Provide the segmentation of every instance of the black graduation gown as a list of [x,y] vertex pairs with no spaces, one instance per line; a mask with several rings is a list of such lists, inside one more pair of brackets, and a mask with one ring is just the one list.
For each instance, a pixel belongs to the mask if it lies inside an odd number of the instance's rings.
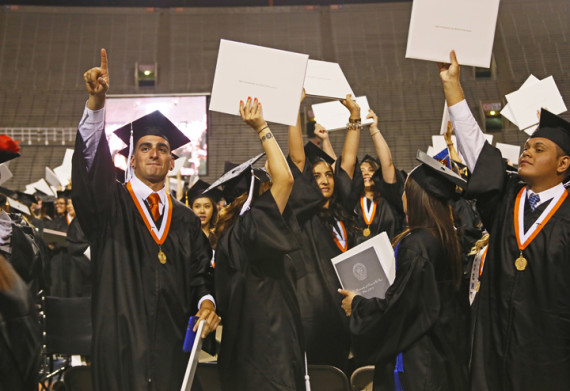
[[[517,174],[506,174],[500,152],[486,142],[477,162],[468,187],[469,194],[477,198],[477,205],[483,222],[490,234],[490,239],[480,289],[474,303],[474,327],[471,377],[473,390],[567,390],[570,383],[570,255],[570,197],[566,199],[534,239],[523,252],[528,264],[525,270],[518,271],[514,264],[520,253],[514,231],[514,208],[516,195],[525,184]],[[532,216],[525,216],[525,226],[537,218],[535,212]]]
[[298,244],[290,227],[296,224],[294,217],[288,208],[281,214],[269,190],[253,202],[251,209],[238,218],[218,242],[215,253],[215,275],[218,306],[224,325],[219,361],[224,391],[277,390],[290,391],[303,389],[304,361],[300,314],[294,287],[295,279],[294,268],[286,254],[296,249]]
[[[304,265],[304,273],[298,278],[296,292],[301,312],[307,355],[309,364],[320,364],[333,365],[343,370],[347,370],[350,347],[350,337],[348,327],[348,319],[341,307],[342,297],[337,290],[341,287],[330,259],[342,253],[330,233],[330,228],[323,223],[318,214],[323,197],[313,177],[311,163],[307,160],[302,174],[294,163],[289,162],[295,181],[288,204],[296,214],[301,230],[298,234],[302,249],[290,255]],[[338,159],[335,168],[335,192],[347,210],[352,211],[362,191],[362,177],[358,165],[352,180],[340,166],[342,160]],[[344,221],[348,238],[348,248],[353,247],[355,234]]]
[[[404,180],[398,170],[396,170],[396,183],[392,184],[385,183],[382,179],[381,174],[378,169],[373,178],[376,188],[381,192],[381,197],[379,201],[376,205],[376,212],[370,225],[366,224],[360,200],[358,201],[354,211],[357,217],[357,224],[361,229],[369,228],[371,232],[369,236],[365,237],[360,231],[356,239],[357,245],[372,237],[385,231],[391,240],[402,231],[405,224],[405,215],[403,212],[403,207],[399,207],[403,191]],[[363,202],[370,202],[368,199]],[[394,204],[392,199],[396,199]],[[385,192],[387,196],[383,196]]]
[[57,216],[55,217],[51,220],[46,220],[45,223],[45,228],[47,228],[58,231],[67,233],[69,226],[68,222],[67,221],[67,214],[66,214],[62,216]]
[[401,378],[403,390],[438,390],[461,391],[467,389],[467,351],[468,331],[464,321],[468,308],[467,300],[455,290],[449,260],[444,254],[439,240],[427,230],[416,229],[400,241],[396,260],[397,264],[395,281],[387,291],[384,299],[367,299],[358,295],[353,300],[350,328],[354,341],[353,350],[358,362],[375,363],[373,390],[394,391],[394,370],[396,356],[402,351],[404,372]]
[[188,318],[196,313],[198,300],[208,293],[206,271],[211,258],[211,248],[202,231],[198,217],[182,203],[172,199],[172,218],[169,233],[161,248],[167,257],[166,264],[161,264],[158,259],[159,246],[155,243],[126,187],[115,180],[115,171],[104,132],[101,136],[92,169],[87,173],[83,152],[83,140],[78,132],[72,168],[73,192],[72,196],[79,222],[91,246],[93,273],[92,317],[93,321],[92,365],[95,390],[174,390],[180,388],[189,356],[182,351]]
[[[12,268],[5,265],[1,268],[7,271],[1,277],[5,284],[8,279],[12,280],[12,286],[7,290],[0,290],[0,390],[34,391],[38,389],[38,373],[40,361],[40,352],[42,343],[37,310],[28,286]],[[0,258],[0,262],[6,262],[4,259]]]

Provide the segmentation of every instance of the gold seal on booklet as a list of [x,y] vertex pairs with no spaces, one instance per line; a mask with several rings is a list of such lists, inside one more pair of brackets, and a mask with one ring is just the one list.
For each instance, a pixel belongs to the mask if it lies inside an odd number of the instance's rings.
[[363,232],[363,236],[368,237],[371,233],[370,229],[368,227],[364,229]]
[[166,254],[161,250],[158,254],[158,258],[161,264],[165,264],[167,260]]
[[520,271],[524,271],[526,269],[528,261],[521,255],[515,260],[515,265],[516,269]]

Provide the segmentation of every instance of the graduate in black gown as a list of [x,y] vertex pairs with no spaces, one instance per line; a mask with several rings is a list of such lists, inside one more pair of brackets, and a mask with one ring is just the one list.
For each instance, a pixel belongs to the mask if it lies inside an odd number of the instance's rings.
[[345,297],[341,305],[350,319],[350,330],[354,340],[353,351],[358,362],[375,363],[373,386],[374,391],[385,390],[437,390],[460,391],[467,389],[468,329],[466,323],[468,308],[467,298],[460,291],[462,272],[460,244],[455,231],[449,200],[457,197],[456,188],[457,180],[448,180],[448,174],[430,166],[428,160],[436,161],[424,154],[428,159],[410,173],[405,183],[403,203],[407,216],[408,228],[395,238],[396,277],[383,298],[366,298],[349,291],[339,290]]
[[[117,130],[116,134],[132,148],[132,156],[128,163],[133,176],[127,175],[128,182],[124,185],[116,181],[114,167],[104,129],[104,108],[106,92],[109,86],[109,76],[106,51],[101,49],[101,67],[89,69],[84,75],[89,97],[78,131],[72,169],[73,201],[79,222],[91,246],[91,258],[93,265],[93,285],[92,308],[93,330],[92,355],[93,385],[95,390],[175,390],[181,387],[188,358],[182,348],[189,316],[196,314],[206,321],[203,336],[217,327],[220,319],[215,312],[213,298],[209,293],[207,270],[211,257],[211,249],[200,227],[200,221],[192,211],[165,192],[164,183],[167,173],[175,165],[171,151],[190,141],[167,118],[157,111],[147,115]],[[132,130],[132,144],[128,138]]]
[[320,149],[310,142],[303,148],[301,125],[299,119],[296,127],[289,127],[289,162],[295,181],[289,203],[296,215],[301,229],[300,236],[301,250],[290,256],[303,263],[305,271],[298,279],[296,291],[301,311],[308,360],[309,364],[322,364],[333,365],[343,370],[347,371],[350,346],[350,338],[347,319],[340,307],[341,297],[337,291],[340,285],[330,259],[354,246],[357,227],[355,218],[352,212],[362,192],[363,183],[356,156],[360,134],[360,109],[354,100],[348,97],[343,102],[350,112],[350,128],[347,133],[342,155],[336,162]]
[[562,183],[570,165],[570,123],[542,109],[539,127],[526,142],[518,162],[518,173],[508,173],[499,150],[487,143],[465,100],[460,83],[460,67],[453,51],[450,64],[438,64],[450,115],[458,141],[459,152],[463,155],[472,174],[467,192],[477,199],[477,206],[484,224],[490,236],[480,288],[473,305],[475,319],[471,363],[471,384],[473,390],[566,390],[570,382],[570,299],[570,201]]
[[224,184],[224,198],[230,203],[221,210],[215,232],[218,237],[215,256],[216,272],[215,276],[219,310],[223,318],[224,326],[219,361],[223,389],[229,391],[271,390],[296,391],[303,390],[304,360],[300,314],[295,293],[295,271],[288,253],[299,247],[291,228],[297,223],[287,204],[293,184],[293,178],[287,163],[272,133],[262,115],[261,104],[250,99],[240,104],[241,116],[256,132],[267,155],[267,170],[271,178],[271,188],[258,196],[259,184],[252,186],[254,179],[251,166],[257,158],[252,159],[228,172],[212,185]]
[[[371,109],[366,117],[374,120],[369,129],[379,161],[368,154],[361,160],[360,167],[364,181],[364,191],[355,208],[358,224],[362,230],[356,239],[358,244],[382,232],[386,232],[391,240],[402,231],[405,224],[405,217],[401,205],[401,196],[403,192],[404,179],[400,172],[396,169],[393,163],[390,150],[378,127],[378,116]],[[385,192],[388,197],[383,197]]]

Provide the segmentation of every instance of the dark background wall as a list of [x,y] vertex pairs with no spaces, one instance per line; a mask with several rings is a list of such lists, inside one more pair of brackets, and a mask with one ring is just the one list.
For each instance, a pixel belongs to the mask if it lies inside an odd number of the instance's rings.
[[[382,3],[374,4],[302,6],[189,8],[123,8],[8,6],[0,7],[0,128],[55,128],[44,132],[42,137],[30,140],[22,135],[22,156],[10,165],[15,175],[6,185],[16,189],[43,176],[45,165],[55,167],[61,163],[64,149],[73,145],[73,131],[79,120],[87,97],[82,80],[82,72],[99,63],[99,49],[104,46],[109,54],[112,94],[153,93],[207,93],[211,90],[219,41],[223,38],[309,54],[311,58],[339,62],[356,94],[365,95],[380,118],[380,126],[391,148],[398,168],[411,169],[414,165],[415,150],[431,145],[431,135],[439,132],[444,99],[436,64],[404,58],[412,2]],[[494,46],[496,77],[488,79],[476,79],[473,67],[462,67],[462,80],[469,105],[479,119],[479,102],[488,100],[505,102],[504,95],[517,89],[531,73],[540,78],[553,75],[566,102],[570,102],[570,31],[568,21],[570,2],[566,0],[502,0],[500,7]],[[212,112],[210,116],[209,151],[209,175],[203,179],[211,181],[222,173],[225,159],[239,162],[261,151],[261,147],[249,128],[237,117]],[[149,63],[157,61],[159,72],[156,87],[139,88],[134,85],[134,62]],[[504,130],[494,134],[497,141],[521,145],[527,136],[505,120]],[[287,151],[285,126],[275,125],[273,129],[283,149]],[[373,151],[367,130],[362,135],[360,155]],[[331,136],[335,149],[341,151],[344,134],[338,131]],[[303,109],[316,101],[306,100]]]

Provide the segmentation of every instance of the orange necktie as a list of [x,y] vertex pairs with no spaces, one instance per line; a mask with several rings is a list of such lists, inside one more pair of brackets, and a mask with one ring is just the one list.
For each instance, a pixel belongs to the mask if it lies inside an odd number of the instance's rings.
[[158,194],[156,193],[151,193],[147,199],[148,205],[149,203],[151,213],[154,221],[158,220],[160,216],[159,205],[160,198]]

